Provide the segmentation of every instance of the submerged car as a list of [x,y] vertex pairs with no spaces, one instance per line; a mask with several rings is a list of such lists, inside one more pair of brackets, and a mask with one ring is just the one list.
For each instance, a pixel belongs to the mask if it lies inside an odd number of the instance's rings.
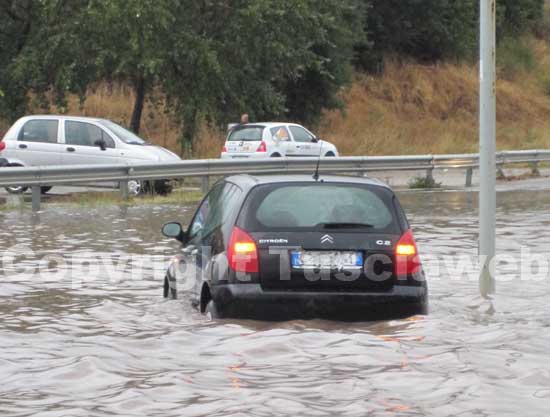
[[237,125],[231,128],[221,154],[221,159],[259,158],[282,157],[335,157],[339,155],[336,147],[332,144],[318,138],[303,126],[289,123],[257,123]]
[[[28,116],[20,119],[8,130],[0,144],[0,157],[6,160],[3,166],[44,166],[134,163],[153,162],[172,162],[181,160],[178,156],[170,151],[161,147],[151,145],[133,133],[110,120],[95,118],[60,116]],[[158,193],[165,194],[171,191],[170,181],[162,180],[151,183],[134,180],[129,182],[129,189],[132,194],[136,194],[153,189]],[[26,187],[11,187],[6,190],[11,193],[23,193]],[[43,192],[47,192],[52,187],[43,187]]]
[[162,230],[164,235],[182,242],[184,252],[172,260],[164,281],[164,297],[175,298],[183,294],[202,312],[217,318],[237,318],[267,320],[280,320],[321,318],[339,320],[364,321],[428,313],[428,290],[424,273],[410,226],[394,192],[385,184],[371,179],[340,176],[327,176],[317,180],[305,175],[281,176],[254,176],[242,175],[226,178],[215,185],[199,206],[188,228],[184,230],[179,223],[167,223]]

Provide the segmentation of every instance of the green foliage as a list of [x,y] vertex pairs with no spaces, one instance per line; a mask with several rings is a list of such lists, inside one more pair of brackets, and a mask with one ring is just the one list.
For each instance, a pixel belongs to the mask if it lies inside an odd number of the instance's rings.
[[160,83],[183,122],[186,142],[193,137],[198,120],[223,121],[237,120],[241,113],[248,112],[254,120],[267,120],[286,117],[303,121],[315,121],[322,109],[336,105],[335,94],[350,79],[353,45],[364,37],[361,26],[363,18],[360,2],[356,0],[283,0],[276,2],[261,0],[240,0],[232,3],[232,7],[216,1],[208,1],[200,5],[194,2],[180,12],[176,12],[175,30],[170,34],[170,44],[178,46],[169,51],[165,60],[167,64]]
[[[400,54],[424,61],[435,61],[445,59],[459,59],[477,56],[479,24],[479,0],[366,0],[370,6],[367,16],[366,28],[370,45],[361,45],[358,49],[359,54],[358,65],[371,71],[380,70],[383,57],[388,54]],[[510,36],[517,36],[530,29],[534,29],[542,20],[544,13],[544,0],[497,0],[497,31],[500,39]]]
[[[28,106],[27,99],[29,91],[47,108],[46,93],[52,93],[56,103],[63,107],[66,93],[76,93],[84,97],[89,83],[103,79],[127,82],[136,89],[135,116],[141,117],[140,102],[156,88],[166,97],[176,117],[181,121],[186,142],[190,144],[200,120],[225,123],[237,119],[242,112],[248,112],[255,119],[289,118],[308,121],[315,121],[322,109],[337,106],[336,93],[350,80],[353,46],[363,40],[364,11],[360,0],[283,0],[276,2],[265,0],[205,1],[183,0],[81,0],[70,2],[59,0],[14,0],[3,6],[1,17],[9,21],[3,44],[14,37],[22,46],[0,51],[3,62],[12,62],[0,75],[0,86],[5,94],[0,110],[2,115],[14,118],[24,113]],[[22,17],[10,20],[10,14],[26,1],[28,7]]]
[[49,93],[57,105],[63,107],[68,92],[83,96],[90,81],[94,79],[95,73],[94,63],[91,57],[95,55],[94,43],[83,41],[88,39],[89,29],[92,23],[82,19],[81,11],[88,3],[84,0],[75,1],[70,4],[60,0],[41,1],[23,0],[3,1],[0,7],[0,19],[6,23],[0,32],[0,61],[7,64],[0,67],[0,87],[5,93],[0,99],[0,115],[12,120],[25,113],[28,106],[28,92],[35,93],[35,102],[46,109],[48,102],[44,94]]
[[544,13],[544,6],[545,0],[498,0],[497,5],[497,11],[500,17],[498,29],[499,33],[505,35],[517,35],[522,33],[531,28],[534,23],[542,20]]
[[366,26],[369,40],[373,44],[367,50],[363,49],[360,63],[368,68],[373,68],[384,54],[391,53],[403,54],[424,60],[432,61],[447,58],[459,58],[468,55],[475,48],[477,32],[477,0],[370,0],[370,7]]
[[433,177],[429,176],[423,177],[418,176],[413,178],[409,181],[408,185],[410,189],[429,189],[440,188],[442,184],[442,183],[435,181]]
[[522,72],[527,72],[532,70],[535,66],[535,60],[533,52],[531,48],[525,39],[513,37],[507,37],[502,39],[498,47],[497,54],[497,64],[501,76],[506,79],[512,80]]

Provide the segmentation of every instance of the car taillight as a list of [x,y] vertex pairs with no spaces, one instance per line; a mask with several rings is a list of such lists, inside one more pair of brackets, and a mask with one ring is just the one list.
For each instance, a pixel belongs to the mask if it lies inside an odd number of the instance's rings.
[[256,243],[248,233],[238,227],[234,227],[229,242],[228,253],[229,265],[235,272],[256,273],[259,271],[258,254]]
[[397,243],[395,250],[396,262],[396,275],[399,277],[406,277],[409,275],[413,275],[420,271],[421,265],[416,244],[411,230],[407,230]]
[[222,149],[222,153],[227,153],[227,148],[225,144]]
[[260,153],[264,153],[267,152],[267,146],[265,142],[266,141],[262,141],[258,148],[256,152]]
[[1,141],[0,142],[0,152],[2,152],[6,147],[6,146],[5,142]]

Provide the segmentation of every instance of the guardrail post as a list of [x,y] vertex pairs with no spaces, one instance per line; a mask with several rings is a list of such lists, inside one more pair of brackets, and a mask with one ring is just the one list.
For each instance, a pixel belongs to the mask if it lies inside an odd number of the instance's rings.
[[537,161],[535,161],[531,163],[532,175],[535,176],[539,177],[541,175],[539,170],[538,167],[539,162]]
[[433,175],[434,168],[428,168],[426,172],[426,184],[429,184],[429,186],[427,187],[431,188],[435,183]]
[[201,190],[204,195],[208,192],[209,188],[209,176],[204,176],[202,177],[201,178]]
[[472,187],[473,173],[473,168],[471,167],[466,169],[466,182],[465,186],[468,188]]
[[41,187],[38,185],[34,185],[31,187],[32,193],[32,212],[36,212],[40,211],[41,201]]
[[123,200],[127,200],[129,199],[128,182],[127,180],[123,180],[125,181],[120,181],[119,185],[121,196],[121,197]]

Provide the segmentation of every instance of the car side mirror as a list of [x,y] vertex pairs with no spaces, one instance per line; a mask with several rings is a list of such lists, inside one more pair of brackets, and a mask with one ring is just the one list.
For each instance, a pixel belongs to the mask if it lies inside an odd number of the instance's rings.
[[165,224],[162,228],[162,234],[166,237],[175,239],[181,242],[181,243],[185,243],[188,235],[184,232],[182,227],[180,223],[173,222]]
[[94,145],[98,147],[103,151],[105,151],[107,149],[106,142],[104,140],[100,139],[94,142]]
[[310,141],[313,143],[318,143],[320,140],[321,139],[315,138],[314,138]]

